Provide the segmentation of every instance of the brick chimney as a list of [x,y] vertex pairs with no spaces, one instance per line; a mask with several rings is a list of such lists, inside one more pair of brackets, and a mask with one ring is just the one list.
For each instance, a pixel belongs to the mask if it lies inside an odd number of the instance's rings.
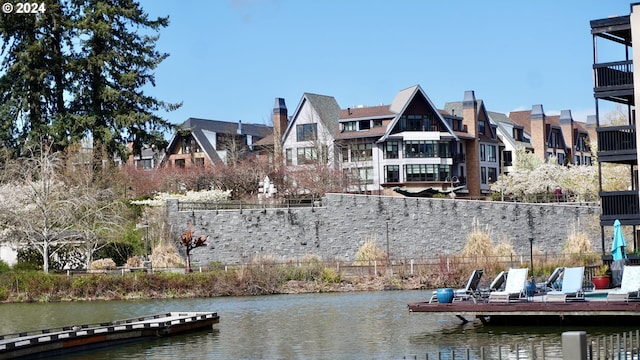
[[546,153],[547,147],[546,130],[545,132],[546,124],[546,117],[544,113],[543,106],[540,104],[536,105],[533,105],[530,117],[531,131],[531,144],[534,149],[534,153],[541,159],[546,162]]
[[479,140],[477,135],[478,129],[477,109],[478,105],[475,96],[474,91],[465,91],[463,103],[463,123],[467,128],[468,133],[474,137],[473,140],[465,140],[466,166],[467,175],[466,184],[469,195],[472,198],[481,196],[480,185],[479,143]]
[[565,158],[568,163],[574,164],[574,159],[576,140],[574,136],[574,132],[573,128],[574,122],[572,117],[571,110],[561,110],[559,121],[563,139],[566,147],[565,152]]
[[273,126],[274,148],[274,163],[277,169],[283,164],[283,160],[282,137],[287,128],[288,124],[288,114],[284,98],[276,98],[272,116]]

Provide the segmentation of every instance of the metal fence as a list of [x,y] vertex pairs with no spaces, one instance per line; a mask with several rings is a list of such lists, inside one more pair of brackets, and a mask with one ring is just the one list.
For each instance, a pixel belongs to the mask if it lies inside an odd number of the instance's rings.
[[561,347],[547,345],[543,342],[509,346],[470,348],[415,355],[404,356],[404,359],[421,359],[430,360],[435,359],[440,360],[445,359],[452,360],[461,359],[468,360],[472,359],[485,360],[517,359],[528,360],[562,359],[567,360],[636,360],[640,359],[640,330],[636,330],[617,334],[594,336],[590,337],[585,333],[586,340],[584,349],[577,343],[564,341],[564,335]]
[[305,198],[303,199],[277,199],[261,201],[256,202],[252,201],[236,200],[217,202],[194,202],[182,201],[178,202],[178,211],[227,210],[260,209],[289,208],[299,208],[303,207],[307,208],[312,207],[324,207],[325,205],[322,198]]

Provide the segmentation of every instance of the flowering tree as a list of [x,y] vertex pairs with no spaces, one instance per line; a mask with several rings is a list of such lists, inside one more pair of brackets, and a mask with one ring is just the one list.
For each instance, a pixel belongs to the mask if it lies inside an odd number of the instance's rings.
[[[85,248],[89,263],[93,251],[97,250],[107,234],[117,229],[122,220],[123,209],[121,203],[117,201],[110,189],[94,189],[89,182],[63,176],[60,171],[61,160],[59,154],[41,150],[40,154],[22,161],[23,176],[0,185],[0,198],[4,199],[0,204],[0,241],[12,242],[20,248],[32,247],[43,257],[43,271],[48,272],[50,258],[66,245],[71,245]],[[89,171],[85,172],[78,171],[78,177],[91,175]]]
[[[563,166],[558,164],[556,157],[551,157],[545,164],[530,153],[525,153],[523,148],[518,148],[517,153],[517,160],[514,167],[514,171],[506,175],[501,175],[498,180],[492,184],[491,189],[502,194],[522,199],[533,198],[542,195],[547,195],[557,187],[561,188],[564,193],[573,196],[572,201],[584,201],[591,200],[597,197],[598,187],[597,174],[598,166],[577,165]],[[605,177],[610,177],[609,173]]]

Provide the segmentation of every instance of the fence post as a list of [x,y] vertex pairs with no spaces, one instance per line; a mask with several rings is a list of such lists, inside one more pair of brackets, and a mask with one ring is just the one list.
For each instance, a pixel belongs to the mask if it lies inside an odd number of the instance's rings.
[[562,333],[562,350],[563,360],[587,360],[587,355],[586,332],[584,331],[569,331]]

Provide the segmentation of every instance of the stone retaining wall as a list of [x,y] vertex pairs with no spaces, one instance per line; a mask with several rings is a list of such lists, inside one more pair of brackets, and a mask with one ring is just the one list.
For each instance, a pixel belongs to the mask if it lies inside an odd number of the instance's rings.
[[602,252],[599,223],[599,208],[595,206],[567,203],[553,204],[538,204],[484,201],[335,194],[328,194],[323,200],[320,207],[236,210],[178,211],[178,200],[170,200],[167,204],[167,218],[175,238],[186,231],[187,225],[191,221],[194,235],[209,235],[208,246],[192,250],[192,265],[203,266],[213,261],[228,263],[245,263],[258,256],[267,256],[279,261],[299,259],[311,253],[329,261],[335,259],[352,261],[360,247],[367,241],[374,240],[384,252],[388,248],[392,261],[411,260],[420,261],[438,256],[459,253],[465,245],[467,237],[474,229],[474,222],[481,229],[489,233],[494,244],[505,242],[511,244],[518,256],[529,256],[529,237],[534,238],[534,247],[541,252],[560,253],[567,238],[574,228],[588,235],[597,251]]

